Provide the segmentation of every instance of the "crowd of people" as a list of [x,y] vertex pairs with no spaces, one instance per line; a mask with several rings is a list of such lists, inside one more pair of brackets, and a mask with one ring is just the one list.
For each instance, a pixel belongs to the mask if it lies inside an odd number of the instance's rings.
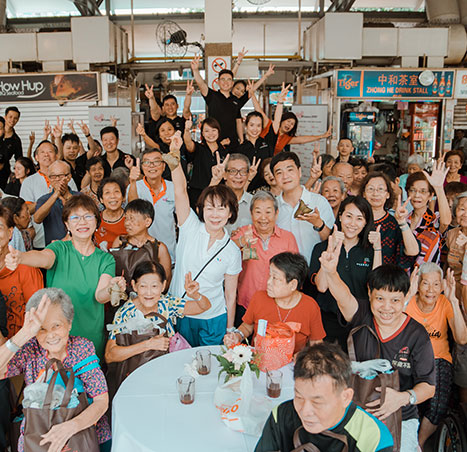
[[[298,323],[295,339],[295,398],[270,416],[256,451],[292,450],[297,427],[304,429],[299,441],[311,442],[325,450],[340,450],[326,432],[335,428],[349,439],[349,450],[392,450],[392,440],[382,422],[400,409],[402,413],[401,451],[417,451],[436,430],[454,397],[467,403],[467,256],[467,181],[461,170],[465,155],[459,150],[449,151],[427,169],[425,160],[416,154],[409,159],[408,174],[398,175],[393,165],[352,157],[353,142],[343,137],[337,147],[338,158],[315,152],[310,174],[303,174],[300,159],[288,146],[326,139],[332,131],[320,136],[297,136],[298,117],[282,108],[290,87],[283,85],[273,119],[267,118],[254,92],[275,71],[272,66],[257,83],[234,81],[235,72],[225,69],[219,73],[219,91],[209,88],[201,76],[197,56],[191,63],[194,79],[207,105],[207,117],[200,126],[201,141],[194,141],[190,106],[194,82],[188,81],[182,116],[178,115],[178,99],[169,93],[159,103],[149,85],[144,93],[150,105],[150,122],[136,128],[146,143],[146,150],[136,157],[119,149],[118,123],[100,130],[100,137],[93,137],[85,123],[78,124],[87,140],[83,145],[70,121],[66,134],[63,120],[44,125],[44,136],[34,149],[34,133],[26,157],[14,128],[21,115],[17,107],[8,107],[0,121],[1,148],[0,189],[0,379],[1,416],[0,451],[5,449],[10,416],[8,400],[13,376],[23,375],[26,386],[51,377],[44,369],[48,360],[55,358],[79,373],[85,393],[93,402],[76,418],[53,427],[40,442],[59,452],[72,436],[95,424],[101,451],[111,450],[111,431],[106,414],[109,406],[108,386],[115,386],[110,366],[149,351],[155,357],[168,352],[171,337],[179,332],[191,346],[233,345],[255,337],[259,321]],[[353,337],[358,362],[383,357],[399,372],[400,390],[390,388],[384,403],[377,401],[364,407],[373,417],[353,403],[347,346],[350,329],[364,325]],[[128,321],[141,316],[164,324],[164,332],[138,343],[123,346],[118,339]],[[242,119],[241,107],[251,98],[256,109]],[[27,450],[23,424],[17,450]],[[358,435],[373,445],[366,449],[358,448]]]

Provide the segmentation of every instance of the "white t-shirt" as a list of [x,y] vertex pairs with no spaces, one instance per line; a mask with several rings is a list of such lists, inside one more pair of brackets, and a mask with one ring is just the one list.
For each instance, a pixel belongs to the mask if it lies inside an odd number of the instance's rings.
[[[315,245],[322,241],[320,237],[319,232],[315,231],[312,224],[306,221],[294,219],[294,214],[298,207],[299,202],[293,207],[284,201],[282,195],[277,198],[279,205],[279,210],[277,222],[277,226],[293,233],[297,242],[300,253],[304,256],[309,264],[312,252]],[[300,199],[311,209],[318,208],[321,218],[327,227],[332,229],[335,221],[333,211],[327,200],[322,196],[318,194],[312,193],[307,190],[302,185],[303,191]]]
[[[164,243],[167,247],[173,263],[175,260],[176,234],[176,225],[174,215],[175,210],[174,187],[172,182],[163,180],[166,185],[166,193],[154,203],[153,197],[149,188],[143,179],[136,182],[138,198],[146,200],[153,204],[155,212],[154,220],[148,231],[151,236]],[[160,192],[155,194],[156,199]],[[127,200],[129,188],[128,186],[127,193]]]
[[[44,195],[49,193],[52,189],[51,185],[43,174],[39,172],[36,173],[26,178],[21,185],[20,192],[20,197],[24,199],[28,203],[36,203],[39,198]],[[43,224],[38,224],[34,222],[33,218],[31,218],[33,226],[36,232],[36,235],[33,241],[33,246],[36,248],[45,248],[45,238]],[[68,184],[71,190],[78,191],[75,183],[72,178]]]
[[235,230],[239,228],[247,225],[252,224],[250,209],[250,205],[253,195],[247,192],[244,192],[238,204],[238,214],[236,222],[233,224],[227,224],[225,227],[230,234]]
[[[176,263],[170,288],[170,293],[174,296],[180,297],[184,294],[185,274],[190,272],[193,279],[212,256],[216,254],[225,244],[229,239],[229,234],[225,231],[224,237],[213,244],[208,251],[209,235],[205,228],[205,224],[200,221],[195,213],[191,210],[189,216],[179,230],[179,239],[176,250]],[[211,308],[201,314],[192,317],[200,319],[209,319],[226,313],[226,304],[223,286],[225,274],[232,275],[240,274],[242,267],[242,263],[240,250],[232,240],[227,245],[202,272],[196,280],[200,286],[199,292],[208,298],[211,303]]]

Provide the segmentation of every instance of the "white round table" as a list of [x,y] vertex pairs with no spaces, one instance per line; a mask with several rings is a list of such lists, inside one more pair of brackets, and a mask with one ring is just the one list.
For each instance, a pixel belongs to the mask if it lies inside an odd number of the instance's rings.
[[[213,399],[215,389],[218,384],[218,376],[219,368],[217,359],[213,356],[210,375],[196,377],[195,388],[195,402],[189,406],[180,403],[176,386],[176,379],[185,374],[184,365],[192,362],[197,348],[167,354],[150,361],[136,370],[124,381],[113,400],[112,411],[112,452],[145,452],[149,451],[172,452],[252,452],[259,438],[231,430],[222,422],[219,410],[214,406]],[[273,405],[279,404],[286,400],[293,398],[293,368],[291,364],[281,369],[283,373],[282,396],[274,400]],[[265,375],[262,371],[259,380],[254,376],[254,393],[266,397]],[[204,347],[217,354],[221,351],[219,346]]]

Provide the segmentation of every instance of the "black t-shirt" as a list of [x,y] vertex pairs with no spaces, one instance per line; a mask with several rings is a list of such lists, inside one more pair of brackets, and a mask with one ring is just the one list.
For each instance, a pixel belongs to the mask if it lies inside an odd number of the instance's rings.
[[151,117],[149,120],[145,129],[148,136],[155,141],[158,139],[158,129],[162,122],[168,120],[172,124],[176,131],[178,130],[182,132],[182,136],[184,131],[186,119],[182,117],[177,115],[175,118],[171,119],[165,116],[161,116],[158,121],[154,121]]
[[[425,382],[435,387],[435,365],[433,349],[428,334],[423,326],[409,316],[396,333],[386,339],[382,339],[370,308],[368,301],[358,299],[359,307],[349,324],[352,328],[361,325],[368,325],[378,335],[381,346],[381,358],[386,359],[391,363],[394,369],[399,371],[400,391],[405,391],[413,388],[416,384]],[[377,343],[375,337],[365,328],[354,334],[355,353],[358,361],[364,361],[376,358],[377,354]],[[418,418],[417,406],[409,405],[402,408],[402,420]]]
[[229,138],[232,145],[238,143],[238,137],[236,129],[236,120],[239,111],[248,101],[249,97],[247,91],[240,99],[230,94],[228,98],[219,91],[215,91],[209,88],[206,96],[203,96],[208,108],[208,117],[213,117],[218,121],[221,127],[221,135],[220,139]]
[[22,145],[21,140],[14,130],[12,137],[4,138],[3,145],[6,151],[7,151],[8,159],[9,161],[13,155],[16,160],[23,156]]
[[[186,152],[187,161],[193,163],[192,174],[189,187],[202,190],[208,186],[212,176],[211,168],[217,164],[216,155],[212,153],[209,147],[202,143],[195,142],[195,148],[193,152]],[[221,160],[225,158],[228,152],[222,145],[219,145],[218,150]]]
[[[333,433],[346,435],[349,452],[367,452],[371,450],[377,452],[393,452],[393,439],[388,429],[382,422],[371,416],[352,402],[348,407],[342,419],[334,428],[330,429]],[[288,452],[294,450],[293,437],[295,432],[302,424],[291,399],[274,408],[265,425],[262,435],[255,448],[255,452],[270,452],[275,451]],[[342,452],[344,445],[342,441],[323,434],[311,434],[301,427],[299,437],[302,445],[312,443],[322,452]]]

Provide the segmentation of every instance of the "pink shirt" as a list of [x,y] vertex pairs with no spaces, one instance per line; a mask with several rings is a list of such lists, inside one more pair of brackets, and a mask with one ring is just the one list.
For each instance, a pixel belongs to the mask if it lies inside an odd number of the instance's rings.
[[[242,260],[242,272],[240,273],[238,285],[238,304],[246,308],[248,307],[250,300],[255,292],[262,290],[266,290],[269,273],[269,261],[275,255],[285,251],[299,253],[297,241],[292,233],[276,226],[274,231],[267,243],[263,243],[262,239],[258,236],[253,225],[253,234],[258,240],[253,246],[256,250],[259,259]],[[239,239],[251,225],[247,225],[238,229],[238,232],[232,235],[232,239]]]

